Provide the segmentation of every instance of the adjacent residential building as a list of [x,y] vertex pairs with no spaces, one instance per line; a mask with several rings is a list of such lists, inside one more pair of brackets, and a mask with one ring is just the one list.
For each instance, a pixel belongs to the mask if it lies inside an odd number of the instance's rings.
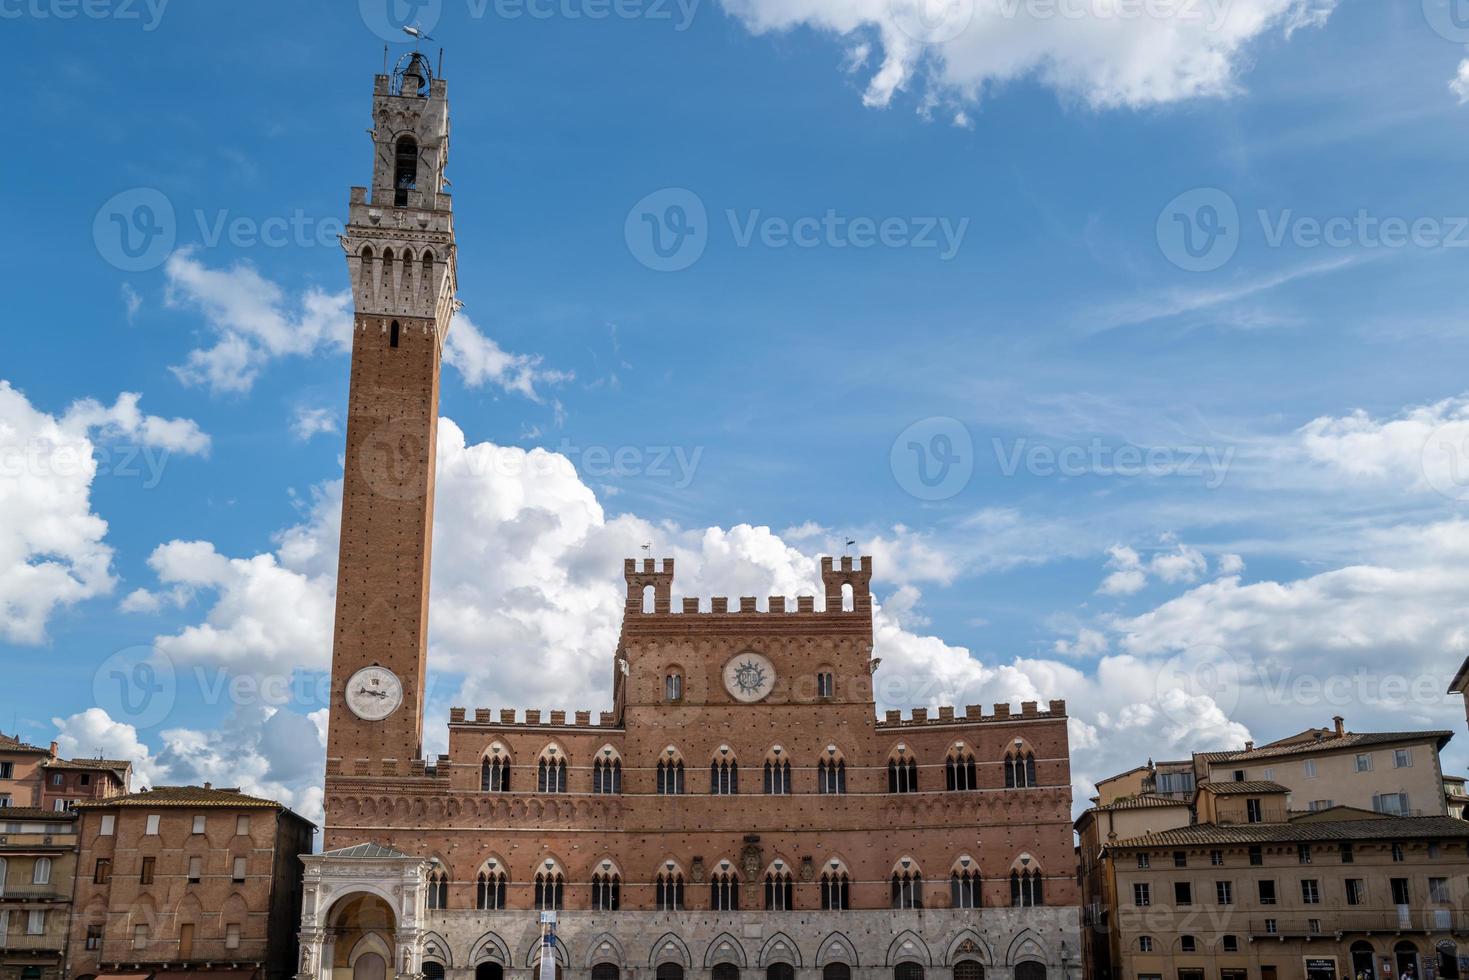
[[[1251,791],[1220,795],[1201,787],[1197,805],[1216,819],[1161,829],[1180,814],[1158,802],[1098,806],[1077,820],[1086,904],[1088,976],[1103,980],[1458,980],[1469,927],[1469,823],[1448,816],[1400,817],[1340,806],[1313,813],[1285,813],[1285,793],[1257,783]],[[1265,819],[1239,821],[1235,800],[1257,799]],[[1149,832],[1136,833],[1139,822],[1156,824]]]
[[208,969],[215,980],[283,980],[296,970],[296,929],[301,907],[301,855],[311,852],[314,825],[277,802],[208,786],[155,787],[152,791],[78,803],[80,849],[70,937],[70,977],[86,980],[108,974],[139,979]]
[[13,737],[0,734],[0,807],[39,808],[54,811],[64,811],[77,801],[101,799],[129,792],[132,772],[131,763],[123,760],[89,759],[64,759],[59,756],[57,743],[53,742],[46,748],[27,744]]
[[65,976],[65,957],[70,905],[76,858],[76,814],[33,807],[0,807],[0,980],[62,980]]
[[1448,815],[1462,819],[1465,817],[1466,808],[1469,808],[1469,791],[1466,791],[1466,778],[1462,776],[1454,776],[1444,775],[1443,781],[1446,804]]
[[1331,728],[1314,728],[1259,746],[1247,742],[1243,750],[1194,754],[1196,782],[1272,781],[1288,788],[1292,810],[1322,810],[1337,806],[1350,806],[1393,815],[1412,816],[1449,815],[1439,754],[1453,735],[1448,731],[1414,731],[1359,733],[1347,730],[1342,716],[1335,717]]
[[1451,682],[1447,694],[1458,694],[1465,698],[1466,719],[1469,719],[1469,658],[1466,658],[1457,671]]

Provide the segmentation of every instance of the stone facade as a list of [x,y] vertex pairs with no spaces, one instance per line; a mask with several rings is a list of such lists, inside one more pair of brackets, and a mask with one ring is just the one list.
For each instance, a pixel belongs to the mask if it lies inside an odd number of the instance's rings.
[[76,861],[76,813],[57,812],[35,808],[0,808],[0,980],[60,980],[64,975],[66,943]]
[[[1071,833],[1067,718],[1063,701],[878,712],[876,690],[904,679],[883,674],[874,644],[871,558],[822,559],[822,596],[674,599],[673,561],[625,562],[626,601],[621,637],[607,658],[610,711],[452,709],[448,754],[421,759],[428,555],[439,356],[453,305],[453,239],[442,175],[447,129],[446,87],[416,58],[394,77],[378,76],[373,99],[376,160],[372,192],[354,188],[346,247],[358,310],[353,357],[325,797],[327,853],[308,858],[298,980],[527,977],[541,957],[542,913],[555,912],[557,972],[569,978],[679,980],[687,976],[851,979],[857,977],[1072,980],[1079,976],[1078,890]],[[375,689],[345,682],[365,670]],[[410,278],[422,254],[425,279]]]
[[235,971],[229,980],[279,980],[292,974],[296,961],[296,930],[301,908],[301,855],[311,851],[314,825],[277,803],[229,790],[206,787],[157,787],[150,791],[79,805],[79,858],[70,935],[70,976],[84,980],[105,973],[143,974],[202,969]]

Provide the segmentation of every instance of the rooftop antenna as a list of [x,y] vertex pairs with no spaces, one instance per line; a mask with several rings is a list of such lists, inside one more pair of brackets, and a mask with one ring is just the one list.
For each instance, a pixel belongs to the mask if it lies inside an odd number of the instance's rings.
[[440,47],[439,52],[438,67],[436,73],[438,77],[442,77],[444,51],[443,47]]
[[383,74],[387,74],[388,72],[389,46],[385,42],[384,49]]

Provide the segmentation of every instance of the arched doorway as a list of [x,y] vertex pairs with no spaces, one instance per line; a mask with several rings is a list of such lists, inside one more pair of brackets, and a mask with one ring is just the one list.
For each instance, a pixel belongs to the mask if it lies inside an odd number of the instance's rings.
[[1025,961],[1016,965],[1014,973],[1015,980],[1046,980],[1047,971],[1045,964],[1034,961]]
[[366,952],[357,957],[351,971],[352,980],[386,980],[386,961],[378,952]]
[[388,903],[374,894],[358,893],[345,896],[332,907],[328,915],[328,921],[333,937],[330,960],[334,976],[346,980],[387,980],[394,973],[396,918]]
[[921,964],[914,962],[904,962],[898,964],[894,970],[894,980],[924,980],[924,969]]
[[773,963],[767,968],[766,975],[766,980],[795,980],[795,972],[794,968],[791,964],[782,962]]
[[681,964],[669,962],[665,962],[658,965],[656,969],[656,980],[684,980],[684,970]]
[[1364,940],[1359,940],[1352,943],[1349,950],[1351,960],[1352,980],[1375,980],[1376,973],[1375,964],[1375,952],[1372,944]]
[[477,965],[475,969],[475,980],[503,980],[503,969],[500,963],[490,961],[486,961]]
[[1457,945],[1451,940],[1442,940],[1437,945],[1435,949],[1437,956],[1439,980],[1459,980],[1461,975],[1458,965]]
[[823,980],[851,980],[851,969],[849,965],[845,963],[834,962],[826,965],[823,970]]
[[1397,973],[1397,980],[1423,980],[1417,947],[1410,941],[1404,940],[1398,942],[1394,947],[1394,956]]
[[620,973],[618,965],[611,963],[603,962],[593,965],[591,973],[591,980],[619,980]]
[[445,974],[445,969],[444,964],[433,961],[424,961],[422,965],[422,973],[425,980],[444,980]]
[[966,959],[955,963],[953,972],[954,980],[984,980],[984,969],[982,964],[975,960]]
[[722,962],[714,965],[712,971],[712,980],[739,980],[740,975],[738,966],[732,963]]

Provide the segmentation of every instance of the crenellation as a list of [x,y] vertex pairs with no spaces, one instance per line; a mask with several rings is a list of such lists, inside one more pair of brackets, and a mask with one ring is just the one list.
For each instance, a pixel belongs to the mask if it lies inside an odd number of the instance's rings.
[[758,612],[756,597],[751,596],[747,597],[740,597],[739,604],[739,611],[742,613],[753,613]]

